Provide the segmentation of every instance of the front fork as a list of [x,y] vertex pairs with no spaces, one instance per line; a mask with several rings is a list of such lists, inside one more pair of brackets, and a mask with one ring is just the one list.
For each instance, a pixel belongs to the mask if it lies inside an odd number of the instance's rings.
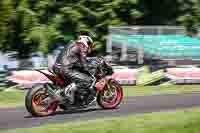
[[93,90],[97,80],[95,76],[94,75],[90,75],[93,77],[93,82],[90,87],[90,88],[88,89]]

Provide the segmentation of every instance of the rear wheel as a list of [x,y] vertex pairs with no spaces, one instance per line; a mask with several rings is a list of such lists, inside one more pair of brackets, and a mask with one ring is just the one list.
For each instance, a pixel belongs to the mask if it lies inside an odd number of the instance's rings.
[[56,111],[57,107],[57,102],[53,100],[45,90],[45,89],[43,85],[37,85],[33,87],[28,91],[28,92],[25,99],[25,104],[27,111],[33,115],[34,116],[47,116],[51,114]]
[[105,109],[113,109],[117,107],[121,102],[123,97],[123,91],[121,87],[116,81],[112,79],[112,81],[111,79],[107,85],[106,85],[104,89],[97,94],[97,101],[98,105]]

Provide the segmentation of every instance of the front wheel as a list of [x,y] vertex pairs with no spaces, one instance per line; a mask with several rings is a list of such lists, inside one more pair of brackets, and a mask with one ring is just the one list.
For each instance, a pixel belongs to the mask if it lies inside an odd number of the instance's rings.
[[27,111],[33,115],[34,116],[47,116],[51,114],[56,111],[57,107],[57,102],[53,100],[45,90],[45,89],[43,85],[37,85],[33,87],[28,91],[28,92],[25,99],[25,104]]
[[105,109],[113,109],[117,107],[121,102],[123,97],[123,91],[121,87],[117,82],[118,81],[116,81],[112,79],[113,80],[110,80],[103,90],[98,93],[97,96],[97,101],[98,105]]

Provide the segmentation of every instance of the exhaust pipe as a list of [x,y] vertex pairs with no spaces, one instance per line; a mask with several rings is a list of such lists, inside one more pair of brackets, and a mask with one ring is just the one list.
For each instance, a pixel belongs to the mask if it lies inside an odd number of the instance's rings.
[[48,94],[50,94],[50,97],[54,99],[56,101],[61,101],[61,97],[57,95],[56,94],[54,90],[51,88],[55,88],[50,84],[45,84],[45,87]]

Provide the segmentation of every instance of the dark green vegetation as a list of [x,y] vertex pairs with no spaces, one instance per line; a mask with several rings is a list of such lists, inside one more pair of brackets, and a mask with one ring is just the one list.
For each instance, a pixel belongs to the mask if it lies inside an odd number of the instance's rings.
[[108,26],[111,25],[182,25],[187,27],[191,30],[196,29],[195,27],[200,25],[200,14],[199,16],[200,8],[200,0],[0,0],[0,49],[5,51],[10,50],[15,50],[19,52],[18,57],[23,58],[30,54],[32,52],[40,50],[44,53],[47,53],[58,45],[58,43],[65,43],[76,35],[86,32],[93,36],[101,48],[104,48],[105,44],[105,36],[108,32]]
[[200,121],[200,110],[199,108],[195,108],[193,109],[185,109],[181,111],[168,112],[150,113],[135,115],[131,115],[124,117],[114,118],[102,119],[86,121],[79,122],[79,121],[75,122],[71,122],[59,124],[54,124],[42,126],[37,128],[17,129],[13,130],[3,131],[0,133],[33,133],[37,132],[38,133],[52,133],[57,132],[62,133],[66,132],[69,133],[103,133],[161,133],[159,132],[166,133],[199,133],[200,129],[199,125]]

